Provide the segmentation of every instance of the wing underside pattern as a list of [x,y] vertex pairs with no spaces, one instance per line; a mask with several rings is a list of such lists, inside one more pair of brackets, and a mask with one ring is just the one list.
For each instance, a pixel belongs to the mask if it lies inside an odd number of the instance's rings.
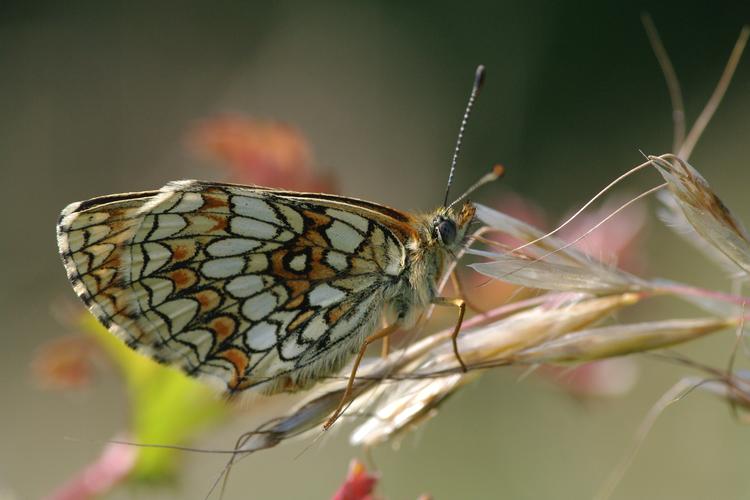
[[375,327],[388,300],[388,288],[397,281],[405,265],[404,239],[408,228],[384,208],[378,213],[357,200],[283,192],[240,186],[180,181],[156,191],[110,196],[72,204],[63,211],[58,226],[58,244],[69,278],[79,296],[102,323],[134,349],[193,375],[214,378],[229,394],[252,388],[268,393],[301,388],[337,370]]

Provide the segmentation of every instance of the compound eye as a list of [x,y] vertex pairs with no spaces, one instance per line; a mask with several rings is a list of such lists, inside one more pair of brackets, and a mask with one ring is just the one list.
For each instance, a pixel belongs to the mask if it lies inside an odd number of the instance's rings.
[[445,245],[450,245],[454,243],[456,236],[457,231],[455,223],[449,219],[441,219],[436,223],[435,229],[438,239]]

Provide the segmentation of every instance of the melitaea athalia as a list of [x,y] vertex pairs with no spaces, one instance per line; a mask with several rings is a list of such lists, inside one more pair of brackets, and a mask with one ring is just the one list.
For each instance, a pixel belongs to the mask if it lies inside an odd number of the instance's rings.
[[[159,190],[105,196],[71,204],[63,210],[57,228],[59,250],[74,289],[95,316],[114,334],[134,349],[158,361],[181,368],[186,374],[208,378],[231,395],[250,389],[269,394],[308,387],[321,378],[336,372],[359,350],[350,382],[367,344],[401,327],[409,327],[429,303],[463,306],[461,301],[439,298],[437,284],[446,266],[464,244],[475,209],[469,202],[446,204],[429,214],[415,215],[366,201],[331,195],[293,192],[258,187],[187,180],[169,183]],[[459,140],[484,72],[480,65],[461,129]],[[389,318],[390,326],[376,334],[381,317]],[[498,177],[497,170],[482,181]]]

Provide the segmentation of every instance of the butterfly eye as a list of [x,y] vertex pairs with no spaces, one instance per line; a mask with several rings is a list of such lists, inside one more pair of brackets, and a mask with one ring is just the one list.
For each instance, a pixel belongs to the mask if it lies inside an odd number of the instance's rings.
[[437,220],[434,227],[437,238],[445,245],[451,245],[455,240],[457,231],[456,226],[453,220],[449,219],[442,218]]

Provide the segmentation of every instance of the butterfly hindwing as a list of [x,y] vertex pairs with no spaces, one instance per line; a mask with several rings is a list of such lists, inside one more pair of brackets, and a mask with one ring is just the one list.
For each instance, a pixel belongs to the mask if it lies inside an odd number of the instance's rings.
[[58,242],[68,275],[77,293],[102,323],[134,349],[197,376],[207,376],[221,383],[222,387],[232,393],[253,387],[269,393],[303,386],[336,370],[375,328],[387,299],[388,290],[404,269],[407,226],[401,219],[402,213],[362,201],[326,195],[303,194],[224,184],[181,181],[168,184],[161,190],[104,197],[70,205],[63,211],[58,226]]

